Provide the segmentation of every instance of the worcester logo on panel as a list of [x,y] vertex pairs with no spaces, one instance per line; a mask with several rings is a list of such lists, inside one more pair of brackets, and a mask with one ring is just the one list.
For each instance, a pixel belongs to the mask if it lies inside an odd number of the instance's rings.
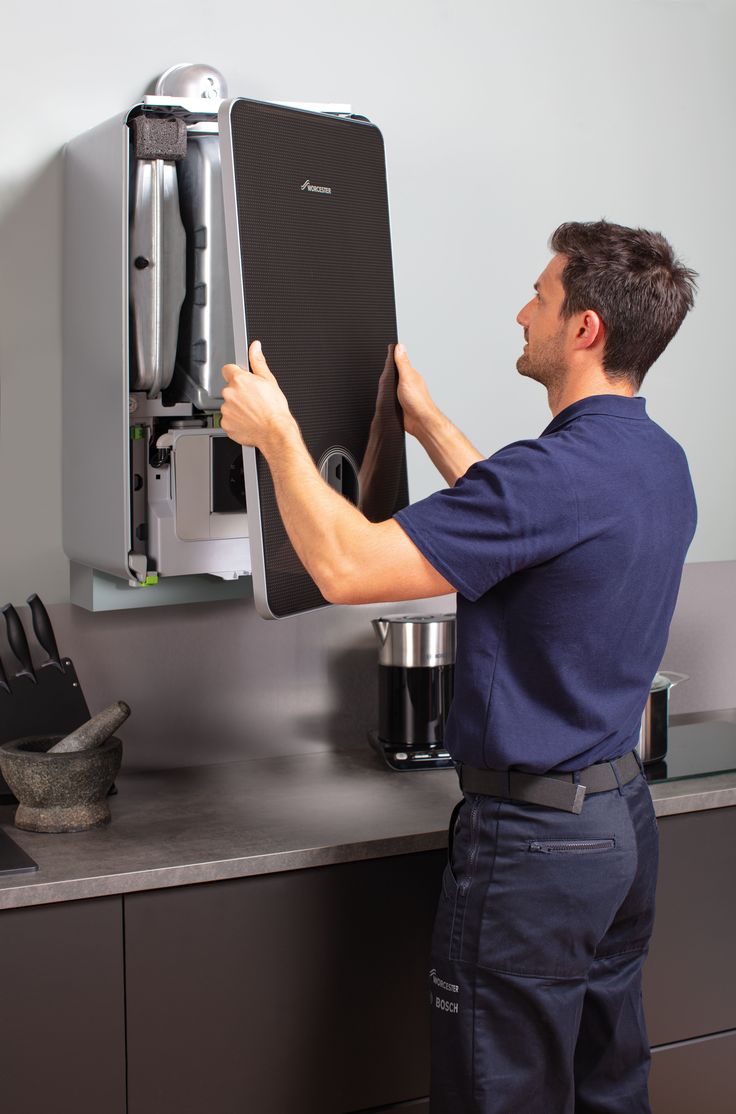
[[328,194],[332,194],[332,190],[331,187],[315,185],[312,184],[308,178],[301,187],[301,190],[312,193]]

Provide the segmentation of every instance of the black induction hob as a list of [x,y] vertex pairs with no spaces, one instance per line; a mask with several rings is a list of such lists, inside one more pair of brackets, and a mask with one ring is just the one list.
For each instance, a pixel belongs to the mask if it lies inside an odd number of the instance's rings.
[[736,723],[716,721],[709,721],[669,727],[667,753],[663,761],[646,765],[645,771],[648,782],[654,784],[707,776],[736,770]]

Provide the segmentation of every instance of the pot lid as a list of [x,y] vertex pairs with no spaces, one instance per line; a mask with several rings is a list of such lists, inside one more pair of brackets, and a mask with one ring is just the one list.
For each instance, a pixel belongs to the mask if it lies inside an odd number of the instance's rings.
[[670,672],[662,672],[655,675],[650,687],[650,692],[655,692],[664,690],[673,687],[682,681],[689,679],[688,675]]

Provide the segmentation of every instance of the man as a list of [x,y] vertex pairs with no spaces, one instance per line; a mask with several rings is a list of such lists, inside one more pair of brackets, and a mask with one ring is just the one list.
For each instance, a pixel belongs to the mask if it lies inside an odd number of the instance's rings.
[[221,426],[238,442],[258,445],[271,467],[283,520],[298,554],[328,600],[345,604],[419,598],[457,591],[458,640],[455,696],[445,742],[459,765],[464,796],[450,823],[450,855],[433,933],[431,1114],[646,1114],[649,1053],[641,1002],[641,971],[652,927],[658,839],[650,794],[633,751],[650,684],[662,658],[697,510],[682,448],[648,418],[637,388],[692,306],[695,274],[680,264],[661,235],[603,222],[561,225],[551,237],[552,258],[535,284],[535,296],[517,315],[526,340],[517,370],[545,385],[553,419],[539,438],[511,444],[486,460],[437,409],[401,345],[395,350],[405,428],[421,442],[449,486],[381,523],[372,523],[322,482],[257,341],[249,350],[253,375],[228,365]]

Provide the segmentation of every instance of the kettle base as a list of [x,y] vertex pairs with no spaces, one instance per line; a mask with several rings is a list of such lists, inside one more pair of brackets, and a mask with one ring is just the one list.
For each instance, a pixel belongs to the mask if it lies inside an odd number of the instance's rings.
[[449,753],[442,744],[431,744],[422,748],[416,747],[400,747],[384,742],[379,736],[377,731],[370,731],[368,735],[369,742],[390,769],[401,772],[434,769],[453,769],[455,764]]

